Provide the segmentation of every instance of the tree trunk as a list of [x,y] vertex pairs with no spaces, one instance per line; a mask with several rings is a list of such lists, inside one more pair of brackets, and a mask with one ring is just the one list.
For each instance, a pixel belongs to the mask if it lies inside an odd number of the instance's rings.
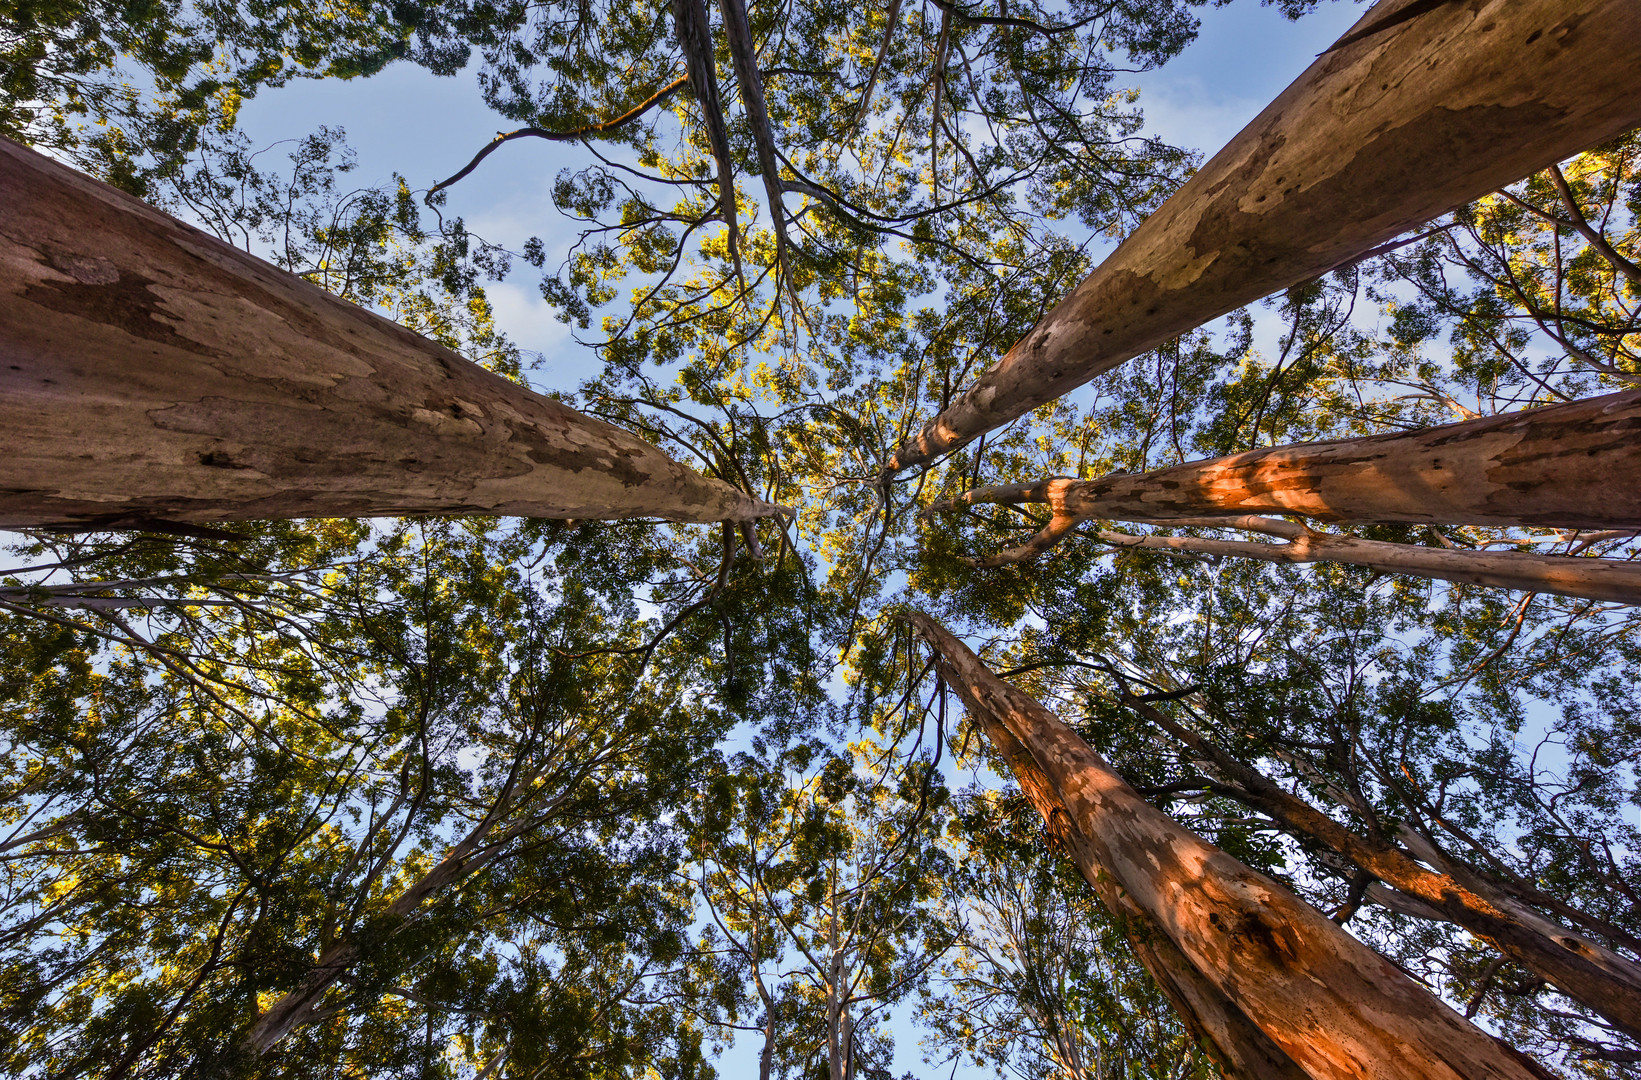
[[[1641,604],[1641,562],[1561,555],[1445,549],[1313,532],[1300,524],[1282,519],[1253,516],[1163,519],[1143,523],[1163,526],[1241,529],[1283,538],[1282,544],[1190,536],[1143,535],[1100,529],[1091,534],[1101,542],[1120,547],[1154,550],[1186,557],[1236,557],[1291,564],[1334,562],[1365,566],[1386,573],[1413,576],[1529,592],[1535,592],[1626,604]],[[1079,524],[1079,518],[1057,514],[1049,524],[1024,545],[984,559],[965,559],[971,566],[990,568],[1028,561],[1057,544]]]
[[1216,849],[1138,797],[1089,746],[1040,704],[994,676],[964,644],[923,614],[904,616],[939,655],[943,675],[957,690],[971,715],[992,717],[1028,750],[1087,845],[1091,878],[1108,878],[1144,913],[1202,976],[1314,1079],[1543,1078],[1545,1071],[1470,1024],[1394,967],[1287,890]]
[[885,469],[891,474],[923,463],[1060,396],[1098,374],[1244,304],[1358,258],[1383,241],[1641,123],[1641,100],[1632,75],[1641,64],[1641,6],[1630,0],[1504,0],[1432,3],[1427,0],[1382,0],[1144,223],[1090,276],[958,399],[901,445]]
[[0,527],[125,528],[252,519],[443,514],[706,521],[755,519],[775,509],[722,482],[701,477],[642,440],[506,380],[417,335],[15,143],[0,139],[0,454]]
[[1300,525],[1279,519],[1243,518],[1217,522],[1201,519],[1181,523],[1254,529],[1288,538],[1286,543],[1277,544],[1195,537],[1173,537],[1104,531],[1094,534],[1110,545],[1214,556],[1245,557],[1280,563],[1334,562],[1365,566],[1382,572],[1521,591],[1542,593],[1641,606],[1641,562],[1513,552],[1450,550],[1311,532]]
[[1016,778],[1026,796],[1043,819],[1046,833],[1066,852],[1118,924],[1135,955],[1173,1007],[1186,1028],[1228,1080],[1306,1080],[1307,1074],[1264,1034],[1165,937],[1109,875],[1102,874],[1097,853],[1064,810],[1050,782],[1033,758],[995,715],[976,711],[975,717]]
[[1242,514],[1294,515],[1330,522],[1521,526],[1570,529],[1641,529],[1641,389],[1407,432],[1269,448],[1140,473],[1110,475],[1087,481],[1063,479],[974,490],[939,506],[1001,502],[1046,503],[1058,517],[1143,520]]
[[767,199],[778,264],[783,275],[790,279],[790,271],[786,264],[786,223],[777,151],[757,62],[757,53],[744,0],[718,0],[740,96],[752,134]]
[[671,0],[676,36],[685,60],[687,74],[702,114],[702,122],[715,161],[719,194],[718,214],[726,224],[727,232],[726,242],[740,287],[746,288],[740,249],[734,166],[728,138],[726,121],[716,75],[715,60],[709,17],[703,0]]
[[1283,789],[1276,783],[1146,702],[1124,693],[1123,703],[1211,761],[1221,774],[1244,792],[1238,798],[1275,819],[1294,833],[1312,838],[1392,887],[1429,905],[1443,919],[1465,928],[1575,1000],[1589,1006],[1632,1037],[1641,1038],[1641,966],[1535,912],[1528,911],[1485,888],[1478,879],[1463,883],[1448,875],[1427,870],[1382,838],[1363,838]]

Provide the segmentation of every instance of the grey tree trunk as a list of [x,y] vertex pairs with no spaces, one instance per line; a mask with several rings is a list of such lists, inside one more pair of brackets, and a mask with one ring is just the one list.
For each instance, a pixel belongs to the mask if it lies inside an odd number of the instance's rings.
[[498,376],[435,344],[17,144],[0,139],[0,527],[131,528],[269,518],[441,515],[515,515],[568,518],[656,518],[692,522],[757,519],[777,509],[717,480],[702,477],[637,437]]
[[974,716],[989,716],[1025,747],[1050,784],[1059,804],[1086,842],[1084,874],[1092,880],[1109,878],[1196,970],[1313,1080],[1508,1078],[1546,1077],[1544,1070],[1466,1021],[1385,960],[1281,886],[1216,849],[1141,799],[1090,747],[1044,707],[991,673],[965,645],[924,614],[908,612],[904,617],[936,652],[942,673]]
[[1471,200],[1641,124],[1641,96],[1635,93],[1634,72],[1641,67],[1641,5],[1631,0],[1382,0],[1143,224],[1091,275],[950,406],[901,444],[885,468],[889,475],[928,461],[1024,414],[1117,365],[1230,310],[1362,256],[1374,246]]
[[1087,481],[1056,479],[1035,484],[978,489],[936,506],[937,510],[978,503],[1044,502],[1058,517],[1139,521],[1249,514],[1293,515],[1331,522],[1522,526],[1569,529],[1641,529],[1641,389],[1588,399],[1400,433],[1268,448],[1141,473],[1110,475]]
[[[1320,533],[1290,520],[1245,515],[1232,517],[1162,519],[1144,523],[1165,526],[1240,529],[1280,538],[1283,544],[1191,536],[1141,535],[1109,530],[1094,530],[1091,536],[1113,546],[1159,551],[1191,558],[1250,558],[1276,563],[1299,564],[1329,562],[1361,565],[1383,572],[1484,586],[1628,604],[1641,604],[1641,561],[1514,552],[1454,550]],[[1040,555],[1070,534],[1081,519],[1058,515],[1026,544],[983,559],[965,559],[972,565],[985,569],[1023,562]]]

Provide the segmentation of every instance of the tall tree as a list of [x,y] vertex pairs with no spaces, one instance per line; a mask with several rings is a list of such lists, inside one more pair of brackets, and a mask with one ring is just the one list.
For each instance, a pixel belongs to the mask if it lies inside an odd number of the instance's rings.
[[[1209,761],[1235,787],[1225,790],[1301,835],[1326,847],[1367,874],[1434,908],[1439,914],[1489,942],[1504,955],[1544,978],[1569,996],[1598,1011],[1631,1037],[1641,1037],[1641,965],[1527,908],[1484,875],[1457,869],[1457,875],[1427,869],[1378,831],[1362,839],[1214,744],[1124,688],[1122,703],[1170,733]],[[1412,841],[1421,858],[1435,866],[1454,866],[1453,861],[1433,853],[1433,846]]]
[[1248,515],[1289,515],[1330,522],[1513,526],[1571,530],[1641,529],[1641,498],[1631,499],[1641,454],[1632,433],[1641,423],[1641,391],[1626,392],[1411,431],[1330,442],[1273,447],[1136,474],[1118,474],[1085,481],[1060,479],[970,491],[933,509],[980,503],[1042,503],[1052,508],[1057,531],[1087,519],[1140,520]]
[[1118,250],[957,399],[900,446],[885,467],[888,475],[925,463],[1242,304],[1362,257],[1386,241],[1463,203],[1640,124],[1641,111],[1619,75],[1591,75],[1590,61],[1613,73],[1635,66],[1641,33],[1633,6],[1600,0],[1571,7],[1562,2],[1520,3],[1498,12],[1398,0],[1382,0],[1122,244]]
[[5,259],[13,271],[5,289],[6,431],[31,434],[8,452],[8,493],[0,503],[0,525],[103,528],[161,522],[192,524],[260,518],[448,513],[584,518],[658,517],[684,521],[751,520],[775,509],[721,481],[699,477],[644,441],[521,387],[52,161],[8,142],[0,144],[0,169],[8,226]]
[[957,801],[962,828],[960,875],[951,891],[952,919],[963,928],[955,951],[943,964],[923,1009],[933,1031],[926,1043],[931,1061],[942,1063],[942,1056],[1026,1078],[1050,1076],[1074,1080],[1111,1080],[1139,1073],[1180,1078],[1207,1077],[1212,1064],[1175,1018],[1124,940],[1121,921],[1111,917],[1058,851],[1043,845],[1040,825],[1029,802],[1009,793],[977,788]]
[[1281,887],[1202,841],[1144,802],[1095,753],[1043,707],[991,674],[965,645],[920,612],[904,616],[937,653],[941,669],[970,711],[994,717],[1031,755],[1098,861],[1087,876],[1109,875],[1201,973],[1311,1077],[1348,1077],[1369,1070],[1416,1077],[1491,1075],[1526,1078],[1539,1075],[1534,1066],[1439,1003],[1391,965]]

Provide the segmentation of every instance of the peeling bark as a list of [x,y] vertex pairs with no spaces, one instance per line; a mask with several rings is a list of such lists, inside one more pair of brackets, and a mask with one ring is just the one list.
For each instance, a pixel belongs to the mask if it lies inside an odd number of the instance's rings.
[[14,143],[0,139],[0,511],[0,528],[47,527],[81,530],[276,518],[442,515],[515,515],[572,518],[660,518],[682,521],[751,520],[775,508],[682,466],[639,438],[484,370],[455,353]]
[[1091,879],[1110,878],[1199,973],[1314,1080],[1504,1078],[1518,1080],[1549,1075],[1531,1061],[1479,1030],[1375,953],[1279,885],[1223,853],[1145,802],[1084,742],[1047,709],[991,673],[967,647],[924,614],[912,612],[903,616],[936,652],[943,676],[958,692],[971,715],[991,718],[1027,749],[1085,843]]
[[1045,503],[1057,518],[1135,520],[1250,514],[1294,515],[1328,522],[1522,526],[1570,529],[1641,528],[1641,389],[1406,432],[1269,448],[1140,473],[1110,475],[1087,481],[1063,479],[973,490],[934,509],[981,503]]
[[1632,1037],[1641,1038],[1641,965],[1490,890],[1473,875],[1466,883],[1423,867],[1382,838],[1359,836],[1155,707],[1125,692],[1121,702],[1213,763],[1217,770],[1242,791],[1237,797],[1298,834],[1311,837],[1414,901],[1413,905],[1400,904],[1403,897],[1369,889],[1369,897],[1387,908],[1424,918],[1437,918],[1463,927],[1575,1000],[1589,1006]]
[[1641,95],[1635,94],[1633,73],[1641,64],[1641,6],[1630,0],[1383,0],[1145,222],[1092,274],[956,401],[901,444],[885,469],[888,475],[925,463],[1054,399],[1095,376],[1243,304],[1325,272],[1440,214],[1641,124]]

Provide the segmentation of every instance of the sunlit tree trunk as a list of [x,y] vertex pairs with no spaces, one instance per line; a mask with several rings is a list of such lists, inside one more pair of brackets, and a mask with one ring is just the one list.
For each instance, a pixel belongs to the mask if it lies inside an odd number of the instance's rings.
[[700,476],[642,440],[506,380],[415,334],[14,143],[0,139],[0,508],[0,527],[132,528],[264,518],[462,514],[586,518],[659,518],[681,521],[751,520],[773,509],[725,483]]
[[1048,781],[1061,808],[1084,839],[1085,877],[1108,880],[1147,916],[1197,972],[1314,1080],[1384,1078],[1527,1078],[1547,1075],[1530,1061],[1473,1026],[1382,958],[1282,887],[1215,848],[1139,798],[1089,746],[1044,707],[989,672],[970,649],[927,616],[912,612],[905,616],[937,654],[942,673],[974,717],[989,716],[1024,747]]
[[1522,526],[1570,529],[1641,529],[1641,389],[1406,432],[1261,449],[1139,473],[1110,475],[1087,481],[1063,479],[972,490],[944,505],[1029,502],[1049,505],[1057,518],[1139,520],[1250,514],[1294,515],[1328,522]]
[[1641,1039],[1641,965],[1498,894],[1475,874],[1462,882],[1445,873],[1429,870],[1382,838],[1359,836],[1155,707],[1130,695],[1124,695],[1122,702],[1208,759],[1241,793],[1236,797],[1275,819],[1294,832],[1314,839],[1390,886],[1429,905],[1442,918],[1468,930],[1572,998],[1592,1008],[1627,1033]]
[[1136,958],[1152,977],[1189,1032],[1229,1080],[1305,1080],[1307,1074],[1257,1027],[1168,940],[1110,877],[1100,872],[1097,853],[1063,809],[1051,783],[1032,757],[996,716],[981,711],[973,714],[1044,821],[1046,833],[1068,855],[1115,918]]
[[1641,64],[1641,6],[1630,0],[1514,0],[1508,3],[1431,3],[1426,0],[1382,0],[1144,223],[1091,275],[953,403],[900,446],[885,469],[891,474],[929,461],[1078,387],[1100,373],[1246,303],[1358,258],[1393,236],[1641,123],[1641,95],[1635,94],[1633,73]]

